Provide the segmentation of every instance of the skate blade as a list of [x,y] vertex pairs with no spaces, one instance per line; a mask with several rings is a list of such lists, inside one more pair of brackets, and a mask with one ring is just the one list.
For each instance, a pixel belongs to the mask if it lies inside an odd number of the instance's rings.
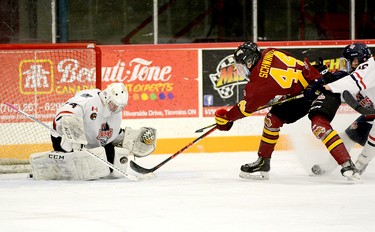
[[344,176],[347,177],[348,182],[355,183],[363,183],[363,181],[361,177],[358,173],[353,174],[349,172],[350,173],[346,174],[344,172]]
[[242,178],[246,179],[261,180],[268,180],[269,178],[269,173],[267,172],[259,172],[249,173],[241,171],[239,175]]

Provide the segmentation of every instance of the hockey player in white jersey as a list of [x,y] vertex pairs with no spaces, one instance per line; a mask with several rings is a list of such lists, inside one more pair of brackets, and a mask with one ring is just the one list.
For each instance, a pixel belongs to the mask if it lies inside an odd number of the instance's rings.
[[[344,47],[343,56],[348,60],[348,67],[350,74],[334,82],[325,85],[324,88],[336,93],[343,93],[346,89],[354,95],[360,104],[365,107],[374,108],[375,96],[375,62],[370,50],[364,43],[354,43]],[[371,126],[375,118],[375,115],[362,115],[354,121],[345,131],[339,134],[348,150],[350,150],[356,143],[364,147],[363,148],[361,153],[356,160],[355,165],[358,169],[360,175],[364,172],[368,164],[373,158],[375,155],[375,128]],[[328,161],[323,163],[314,165],[312,168],[312,172],[317,175],[322,175],[329,173],[337,167],[337,164],[331,161]]]
[[126,87],[121,83],[112,83],[104,90],[95,89],[80,91],[73,97],[66,102],[57,112],[53,122],[53,129],[58,133],[52,133],[51,138],[54,151],[48,152],[37,153],[30,156],[30,162],[34,179],[55,180],[91,180],[111,176],[122,177],[120,175],[93,157],[92,153],[107,161],[124,172],[126,172],[128,165],[128,160],[132,157],[144,157],[152,153],[156,146],[156,129],[149,127],[143,127],[139,129],[133,129],[129,127],[121,128],[122,118],[122,112],[128,101],[128,93]]

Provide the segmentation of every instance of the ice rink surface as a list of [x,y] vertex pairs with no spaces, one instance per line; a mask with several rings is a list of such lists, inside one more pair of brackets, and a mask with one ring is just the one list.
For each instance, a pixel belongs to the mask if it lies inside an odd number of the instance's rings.
[[[338,168],[325,177],[314,177],[309,175],[308,167],[312,161],[307,158],[315,155],[306,150],[302,155],[285,151],[275,151],[271,164],[270,180],[266,181],[245,180],[238,177],[240,165],[255,161],[257,156],[255,152],[200,154],[183,153],[171,160],[155,172],[158,178],[136,182],[131,182],[125,179],[113,179],[93,181],[37,181],[26,178],[26,174],[12,174],[0,175],[0,231],[5,232],[15,231],[50,232],[62,231],[139,232],[161,231],[228,232],[259,231],[312,232],[375,231],[375,163],[371,163],[363,176],[364,182],[360,184],[351,184],[342,177]],[[171,155],[153,155],[136,161],[140,165],[150,169]]]

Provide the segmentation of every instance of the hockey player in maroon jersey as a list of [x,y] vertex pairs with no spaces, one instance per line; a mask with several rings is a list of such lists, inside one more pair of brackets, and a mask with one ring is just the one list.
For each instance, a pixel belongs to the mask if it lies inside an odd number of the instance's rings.
[[[228,111],[224,109],[216,110],[215,117],[218,130],[228,131],[232,126],[234,121],[249,116],[260,107],[265,105],[276,97],[288,98],[300,94],[307,88],[312,88],[309,93],[313,92],[315,87],[320,85],[314,83],[322,80],[322,74],[306,60],[303,62],[293,57],[284,51],[274,48],[267,48],[261,53],[257,44],[250,42],[245,42],[234,51],[235,64],[239,73],[250,80],[245,87],[243,99],[235,105]],[[263,132],[258,151],[258,158],[255,162],[246,164],[241,166],[240,177],[250,179],[269,179],[270,160],[276,144],[279,138],[280,128],[285,124],[293,123],[309,113],[309,116],[312,122],[312,130],[316,137],[321,140],[335,159],[343,168],[341,171],[343,175],[351,179],[356,179],[360,177],[354,175],[357,171],[346,149],[336,131],[331,127],[330,122],[333,118],[337,109],[341,103],[340,97],[333,96],[333,93],[327,93],[327,99],[322,103],[303,98],[297,99],[273,106],[269,112],[265,117]],[[319,109],[323,105],[323,109],[328,108],[330,113],[326,114]]]

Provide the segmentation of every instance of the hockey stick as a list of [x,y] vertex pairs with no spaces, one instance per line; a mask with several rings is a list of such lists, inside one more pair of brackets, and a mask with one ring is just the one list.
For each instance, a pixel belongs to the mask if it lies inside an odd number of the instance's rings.
[[[106,160],[103,159],[96,154],[92,152],[87,149],[82,150],[88,153],[107,166],[112,169],[115,170],[122,175],[130,180],[135,181],[137,181],[142,180],[138,177],[133,175],[128,174],[122,170],[118,168]],[[60,135],[58,132],[51,127],[41,121],[30,115],[13,105],[9,103],[5,103],[6,105],[30,119],[34,121],[48,129],[55,135]]]
[[175,153],[171,156],[166,159],[165,160],[154,167],[149,169],[139,166],[138,164],[132,161],[130,161],[130,165],[133,170],[139,173],[146,174],[154,172],[170,160],[174,158],[181,153],[192,146],[199,141],[210,134],[217,129],[216,125],[215,123],[215,127],[212,128],[204,134],[200,136],[193,141],[188,144],[180,150]]
[[[200,136],[190,143],[174,154],[166,159],[165,160],[154,167],[149,169],[140,166],[136,163],[134,161],[130,161],[130,166],[135,172],[146,174],[154,172],[170,160],[172,159],[202,139],[210,134],[215,130],[217,129],[216,124],[212,124],[201,129],[202,131],[207,128],[212,128],[204,134]],[[304,94],[300,94],[283,100],[274,102],[272,101],[268,104],[257,109],[256,111],[269,107],[283,103],[289,101],[296,99],[302,98]]]
[[215,123],[210,125],[209,125],[200,129],[196,130],[195,133],[200,133],[204,131],[204,130],[215,126],[217,124]]
[[[269,104],[260,107],[256,110],[253,112],[259,111],[263,109],[277,105],[293,100],[301,98],[305,95],[302,94],[300,94],[289,98],[283,99],[285,100],[277,101],[271,100]],[[210,125],[209,125],[205,127],[199,129],[194,132],[196,133],[200,133],[204,131],[204,130],[215,126],[217,124],[215,123]]]
[[363,115],[374,115],[375,113],[375,109],[371,109],[363,107],[354,97],[349,91],[345,90],[342,95],[343,97],[343,98],[348,105],[359,113]]

